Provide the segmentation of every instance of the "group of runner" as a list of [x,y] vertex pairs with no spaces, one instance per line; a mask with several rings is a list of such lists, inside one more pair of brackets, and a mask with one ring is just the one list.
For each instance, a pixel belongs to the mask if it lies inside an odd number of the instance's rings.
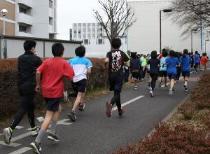
[[[33,40],[27,40],[24,44],[25,53],[18,58],[18,88],[20,96],[20,105],[16,114],[10,126],[4,129],[3,132],[4,140],[6,144],[10,144],[12,137],[12,135],[25,114],[27,114],[31,128],[30,130],[32,135],[37,137],[30,145],[33,149],[35,153],[40,154],[41,152],[41,143],[46,133],[47,135],[47,139],[57,142],[60,140],[57,134],[57,124],[61,111],[61,103],[64,97],[64,78],[67,78],[76,92],[77,95],[72,108],[68,116],[73,123],[77,120],[77,109],[80,111],[84,111],[85,107],[85,101],[84,101],[87,84],[88,76],[91,72],[91,68],[93,67],[91,60],[85,57],[86,50],[84,46],[79,46],[75,51],[76,57],[66,60],[63,58],[64,50],[64,46],[60,43],[53,44],[52,49],[53,58],[50,58],[43,61],[36,54],[36,42]],[[151,80],[149,85],[150,89],[150,93],[153,98],[154,94],[154,91],[157,80],[160,74],[161,80],[161,85],[167,86],[167,76],[170,80],[169,94],[173,94],[175,81],[177,80],[178,68],[180,66],[185,80],[184,86],[186,91],[188,90],[188,81],[190,74],[190,69],[191,59],[188,53],[188,50],[184,50],[183,55],[177,58],[175,52],[163,50],[160,56],[156,51],[152,51],[150,58],[148,60],[148,56],[143,56],[139,59],[136,53],[133,53],[130,59],[124,52],[120,50],[121,44],[121,40],[118,38],[114,38],[111,42],[112,51],[108,52],[105,61],[108,71],[110,91],[113,91],[113,96],[110,100],[106,102],[106,117],[112,117],[112,107],[116,104],[120,118],[124,112],[121,105],[121,92],[124,80],[125,80],[124,76],[125,68],[130,69],[132,76],[136,83],[135,86],[135,90],[137,87],[137,81],[139,78],[139,71],[141,68],[141,79],[145,78],[146,71],[150,74]],[[35,108],[34,97],[39,92],[41,93],[46,103],[46,112],[44,120],[40,128],[35,123],[35,116],[34,112]],[[196,54],[194,60],[196,63]]]
[[[184,82],[184,89],[187,93],[188,89],[188,82],[191,72],[195,72],[197,73],[201,67],[202,66],[204,71],[206,71],[207,67],[208,58],[205,52],[201,57],[197,50],[193,55],[193,53],[189,53],[187,49],[184,49],[183,52],[176,52],[172,50],[169,50],[163,49],[160,55],[159,53],[158,55],[157,51],[152,51],[150,55],[144,56],[145,55],[140,56],[136,53],[131,52],[130,67],[131,76],[134,83],[134,89],[137,90],[138,88],[137,84],[140,79],[141,81],[143,76],[143,79],[145,75],[142,76],[142,72],[146,72],[148,73],[150,77],[149,86],[149,92],[152,98],[153,96],[154,98],[154,92],[158,78],[160,79],[159,82],[160,87],[167,87],[169,84],[169,94],[171,95],[174,93],[175,89],[175,84],[177,80],[179,80],[181,75],[183,76]],[[146,64],[146,68],[145,66],[145,62],[142,61],[142,56],[144,60],[144,58],[147,57]],[[144,63],[143,67],[142,63]]]

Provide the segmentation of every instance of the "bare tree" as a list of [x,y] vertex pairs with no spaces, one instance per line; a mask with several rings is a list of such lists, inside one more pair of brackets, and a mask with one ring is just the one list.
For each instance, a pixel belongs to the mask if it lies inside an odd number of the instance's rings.
[[132,9],[128,6],[127,0],[100,0],[98,1],[102,9],[101,8],[101,12],[99,11],[94,11],[94,13],[95,17],[105,31],[106,35],[110,42],[115,38],[118,37],[124,37],[126,32],[127,31],[129,27],[131,27],[136,20],[134,18],[134,13]]
[[186,26],[186,28],[183,33],[184,34],[185,34],[192,30],[192,29],[201,30],[201,28],[205,28],[210,26],[210,0],[173,0],[172,3],[171,8],[173,11],[171,14],[174,21],[179,23],[181,27],[182,26]]

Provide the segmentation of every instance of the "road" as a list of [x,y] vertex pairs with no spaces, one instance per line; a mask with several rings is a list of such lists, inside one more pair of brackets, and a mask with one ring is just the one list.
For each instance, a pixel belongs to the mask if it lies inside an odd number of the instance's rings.
[[[155,93],[156,97],[152,98],[150,97],[146,88],[146,83],[140,83],[139,89],[135,91],[133,88],[125,88],[122,93],[122,103],[124,104],[126,112],[122,119],[118,117],[117,111],[113,111],[113,115],[110,119],[105,116],[105,102],[111,98],[111,93],[96,98],[89,101],[85,111],[78,114],[78,120],[72,124],[68,119],[66,115],[70,109],[64,109],[59,123],[58,130],[61,141],[57,144],[49,141],[45,138],[42,144],[43,154],[100,154],[111,153],[121,147],[131,143],[135,143],[150,133],[152,129],[169,114],[187,96],[183,87],[183,81],[179,81],[176,87],[176,93],[172,96],[168,96],[168,88],[157,88]],[[26,119],[20,125],[18,129],[13,136],[13,143],[9,146],[3,145],[2,136],[0,136],[0,153],[3,154],[21,154],[19,153],[29,154],[33,153],[29,145],[34,139],[27,130],[29,126]],[[198,77],[193,76],[190,82],[191,87],[195,84],[198,79]],[[40,121],[42,118],[38,117]]]

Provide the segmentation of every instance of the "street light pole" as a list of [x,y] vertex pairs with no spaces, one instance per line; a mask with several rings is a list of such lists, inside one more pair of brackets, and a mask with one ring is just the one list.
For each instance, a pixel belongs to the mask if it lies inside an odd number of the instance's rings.
[[[0,12],[0,14],[3,18],[3,24],[2,28],[3,28],[2,32],[1,39],[0,43],[2,43],[2,46],[0,50],[0,60],[2,57],[2,47],[3,49],[3,54],[5,58],[7,57],[6,48],[6,42],[4,38],[4,37],[6,33],[6,16],[8,12],[6,9],[2,9]],[[3,39],[3,43],[2,41]]]
[[160,20],[159,18],[160,22],[160,54],[162,50],[162,19],[161,21],[162,15],[162,10],[160,10],[159,15]]
[[160,54],[162,50],[162,11],[165,13],[168,13],[174,11],[171,9],[164,9],[162,10],[159,11],[159,16],[160,20],[159,18],[160,26]]

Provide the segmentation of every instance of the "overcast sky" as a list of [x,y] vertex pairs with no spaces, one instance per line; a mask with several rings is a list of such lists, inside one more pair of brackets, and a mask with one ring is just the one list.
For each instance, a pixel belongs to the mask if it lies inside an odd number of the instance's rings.
[[[99,0],[57,0],[58,6],[58,20],[57,18],[58,24],[58,34],[59,32],[58,38],[61,39],[69,39],[69,30],[72,26],[72,23],[85,22],[95,22],[95,20],[93,16],[93,10],[99,8],[98,1]],[[147,0],[135,0],[138,1],[149,1]]]

